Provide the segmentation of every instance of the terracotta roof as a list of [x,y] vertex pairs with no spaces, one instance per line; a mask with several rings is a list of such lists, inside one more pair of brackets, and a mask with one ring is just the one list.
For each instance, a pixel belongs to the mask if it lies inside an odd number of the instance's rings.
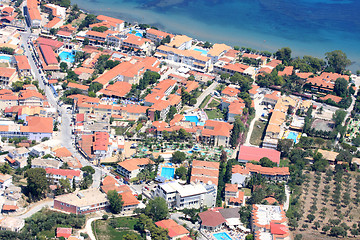
[[86,86],[81,84],[70,82],[69,81],[67,87],[72,88],[78,89],[86,91],[89,89],[89,86]]
[[274,68],[278,65],[283,63],[282,62],[281,60],[274,60],[276,59],[273,60],[270,62],[266,64],[266,66],[270,66],[270,67]]
[[123,206],[131,206],[138,205],[140,203],[137,199],[132,193],[127,191],[128,192],[123,192],[119,194],[122,196],[123,203],[124,201]]
[[124,168],[129,171],[133,171],[140,168],[139,165],[155,164],[154,163],[154,162],[148,158],[131,158],[133,159],[128,159],[122,162],[119,162],[118,165]]
[[66,228],[58,227],[56,230],[56,237],[59,238],[61,237],[68,238],[71,236],[72,232],[72,228]]
[[166,45],[173,47],[171,46],[176,46],[174,47],[178,48],[184,43],[192,40],[193,39],[185,35],[176,35],[171,42]]
[[53,118],[49,117],[28,116],[27,116],[26,118],[27,126],[20,126],[20,131],[23,132],[42,133],[53,133]]
[[2,211],[14,211],[18,209],[18,206],[14,205],[12,205],[4,204],[2,207]]
[[132,87],[132,85],[131,84],[127,82],[118,81],[111,85],[109,85],[104,89],[100,90],[99,92],[107,96],[125,97],[130,91]]
[[248,69],[250,66],[239,63],[233,63],[235,64],[229,63],[225,65],[221,68],[225,69],[240,73],[244,73],[244,71]]
[[252,87],[249,91],[249,94],[251,94],[255,95],[257,93],[257,89],[259,89],[259,86],[257,85],[252,85]]
[[44,24],[44,28],[52,28],[62,20],[62,19],[58,17],[55,17],[45,25]]
[[172,37],[173,39],[174,35],[166,32],[160,31],[156,29],[151,28],[147,30],[147,34],[151,34],[157,36],[157,38],[161,39],[167,37],[165,36],[170,36],[171,39]]
[[198,214],[201,220],[201,225],[203,226],[214,227],[218,226],[222,224],[226,221],[219,211],[208,210],[204,212],[202,212]]
[[233,127],[234,126],[226,122],[211,120],[207,120],[205,123],[204,128],[201,133],[204,136],[221,136],[230,137],[230,134]]
[[303,79],[307,79],[308,78],[312,75],[314,74],[311,72],[297,72],[296,75],[301,78]]
[[57,49],[61,47],[65,43],[56,40],[40,37],[35,40],[39,43],[37,44],[51,46],[53,48]]
[[58,64],[58,62],[55,53],[52,48],[51,46],[45,45],[40,45],[40,50],[42,54],[47,65],[54,65]]
[[198,160],[193,160],[192,165],[192,167],[197,167],[211,169],[216,169],[218,170],[220,165],[219,162],[202,161]]
[[168,219],[164,220],[156,222],[154,223],[159,227],[160,227],[164,228],[168,230],[168,234],[170,238],[176,238],[176,237],[181,235],[188,234],[189,232],[187,229],[180,225],[175,222],[175,221],[171,219]]
[[0,67],[0,77],[10,78],[16,73],[16,69],[14,68],[10,68]]
[[283,71],[279,71],[278,74],[279,76],[292,75],[292,74],[294,67],[292,66],[286,66]]
[[263,200],[265,201],[265,200],[271,205],[272,205],[276,202],[279,202],[273,197],[267,197]]
[[210,50],[208,51],[208,55],[213,56],[219,56],[220,54],[225,52],[231,49],[231,47],[225,44],[214,44]]
[[268,167],[262,167],[261,165],[257,165],[250,163],[246,163],[246,169],[250,171],[248,172],[259,173],[263,175],[290,175],[288,167],[272,167],[274,168]]
[[339,103],[342,99],[341,97],[330,94],[327,94],[326,96],[319,98],[323,101],[327,101],[326,100],[330,99],[336,103]]
[[238,196],[236,197],[230,197],[229,202],[232,203],[242,204],[244,200],[244,192],[242,191],[238,191]]
[[55,156],[60,158],[64,157],[68,157],[72,156],[71,152],[65,147],[59,147],[61,148],[56,148],[58,149],[54,150]]
[[120,24],[124,23],[124,21],[119,19],[114,18],[103,15],[98,15],[97,18],[97,20],[104,21],[112,22],[113,23]]
[[226,183],[225,186],[225,191],[228,192],[237,192],[238,190],[238,186],[239,185],[235,184]]
[[227,86],[227,87],[223,89],[221,93],[228,96],[232,97],[236,96],[240,93],[240,89],[239,91],[238,89]]
[[31,69],[31,67],[27,58],[25,55],[17,55],[16,54],[15,59],[17,63],[18,68],[21,70],[27,70]]
[[272,161],[278,164],[279,164],[280,160],[280,152],[276,150],[272,149],[246,146],[242,145],[239,152],[238,160],[251,161],[256,161],[258,162],[261,158],[266,157],[270,159]]

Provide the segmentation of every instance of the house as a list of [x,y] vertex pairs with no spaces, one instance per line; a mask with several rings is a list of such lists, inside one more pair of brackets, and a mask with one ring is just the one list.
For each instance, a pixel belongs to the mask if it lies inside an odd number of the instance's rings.
[[238,165],[234,165],[232,168],[232,171],[231,184],[235,184],[240,188],[246,187],[248,179],[250,179],[250,175],[249,171],[242,166]]
[[262,148],[247,146],[242,145],[240,148],[238,157],[238,161],[242,163],[246,163],[249,161],[254,161],[259,162],[261,158],[266,157],[270,159],[270,160],[278,165],[279,165],[280,159],[280,152],[276,150],[267,148]]
[[42,18],[40,12],[38,8],[38,1],[36,0],[28,0],[27,3],[28,4],[24,6],[24,14],[26,18],[26,21],[28,26],[33,28],[37,28],[41,27]]
[[227,51],[231,49],[231,47],[224,44],[214,44],[210,50],[208,51],[207,56],[211,58],[211,60],[212,64],[216,63]]
[[11,185],[12,185],[12,176],[8,174],[1,174],[0,172],[0,190],[5,190],[7,188]]
[[201,224],[200,228],[206,230],[210,231],[214,231],[218,230],[222,227],[223,227],[226,221],[225,219],[219,211],[214,209],[209,209],[208,211],[202,212],[197,215],[199,216],[201,223],[199,224]]
[[225,63],[221,61],[218,61],[214,66],[214,72],[222,72],[227,73],[231,75],[233,75],[236,73],[238,73],[242,75],[251,75],[252,66],[251,68],[250,66],[240,63]]
[[53,159],[48,159],[38,158],[34,158],[36,159],[32,159],[31,164],[31,168],[44,168],[42,169],[50,168],[59,169],[61,167],[62,163],[63,162]]
[[148,52],[148,50],[150,46],[149,42],[151,41],[145,38],[142,38],[133,34],[127,34],[127,36],[124,40],[123,38],[122,47],[124,49],[132,49],[140,51]]
[[82,153],[89,159],[93,159],[92,160],[107,156],[112,153],[110,146],[110,138],[109,133],[105,132],[97,132],[97,130],[94,134],[88,135],[81,135],[81,138],[79,142],[79,148]]
[[168,236],[170,240],[180,239],[183,237],[188,236],[189,232],[186,228],[176,223],[174,220],[170,219],[166,219],[161,221],[155,222],[155,224],[156,226],[164,228],[168,230]]
[[274,91],[270,94],[265,94],[262,102],[263,105],[269,105],[273,107],[275,106],[280,97],[280,92],[276,91]]
[[171,42],[167,44],[167,46],[181,50],[186,50],[191,48],[192,46],[192,38],[189,37],[185,35],[176,35],[171,41]]
[[199,137],[199,141],[207,145],[220,146],[229,146],[230,137],[233,126],[232,124],[226,122],[220,121],[211,120],[207,120],[204,125],[204,127]]
[[46,168],[45,171],[46,171],[46,175],[49,181],[53,182],[54,184],[58,184],[60,179],[64,179],[63,180],[67,179],[71,182],[70,183],[76,182],[74,183],[79,184],[82,178],[82,173],[80,170],[62,169]]
[[168,36],[170,37],[170,41],[174,36],[175,35],[171,34],[155,29],[151,28],[146,31],[146,38],[156,43],[160,43],[161,41],[162,40]]
[[330,164],[335,164],[336,162],[336,158],[339,153],[337,152],[331,151],[320,149],[318,149],[317,152],[318,153],[322,154],[322,157],[328,161],[329,161]]
[[211,65],[211,58],[203,55],[202,56],[201,52],[193,50],[186,50],[175,48],[166,45],[162,45],[157,48],[157,51],[155,55],[156,56],[160,59],[166,59],[175,62],[184,64],[196,71],[205,72],[208,70]]
[[5,217],[1,219],[0,220],[0,230],[7,231],[20,232],[21,230],[25,225],[25,220],[20,218],[14,217]]
[[12,167],[16,169],[25,167],[27,164],[28,157],[30,152],[27,148],[23,147],[19,148],[17,148],[13,150],[9,151],[8,156],[5,157],[5,158]]
[[4,109],[5,114],[7,114],[7,111],[6,111],[8,108],[9,107],[17,106],[18,104],[18,96],[10,90],[6,89],[1,89],[0,92],[0,109]]
[[225,224],[231,228],[239,227],[240,228],[244,226],[240,220],[240,215],[239,213],[240,207],[233,207],[231,208],[218,208],[218,210],[222,216],[225,220],[226,221]]
[[116,171],[123,176],[129,180],[135,178],[140,171],[145,168],[146,165],[150,164],[154,164],[154,162],[148,158],[131,158],[133,159],[128,159],[118,163],[118,165]]
[[210,207],[215,207],[216,201],[217,187],[213,184],[204,184],[199,182],[185,185],[181,185],[176,181],[170,181],[172,182],[159,183],[155,191],[154,195],[165,199],[170,209],[174,208],[178,209],[193,208]]
[[109,23],[111,26],[111,30],[114,31],[122,31],[124,28],[125,22],[122,20],[106,16],[102,15],[98,15],[96,18],[98,21],[105,22]]
[[251,215],[251,227],[254,234],[254,238],[259,240],[266,239],[277,239],[290,240],[291,238],[289,229],[287,225],[287,219],[284,211],[282,207],[280,206],[264,205],[254,204],[253,209]]
[[67,239],[71,236],[72,232],[72,228],[68,228],[58,227],[56,229],[56,237],[58,238],[62,237],[66,239]]
[[278,72],[278,75],[281,76],[287,76],[285,75],[289,76],[292,75],[294,67],[292,66],[286,66],[284,69],[284,70]]
[[245,107],[246,106],[244,101],[240,98],[233,101],[231,101],[228,107],[228,122],[231,123],[235,122],[237,116],[239,116],[243,114],[243,110]]
[[34,106],[43,106],[45,99],[45,98],[42,94],[35,90],[21,90],[18,96],[19,101],[19,105]]
[[17,70],[20,76],[30,76],[32,75],[31,71],[31,67],[27,58],[25,55],[17,55],[16,54],[15,59]]
[[0,67],[0,84],[4,86],[6,86],[10,85],[14,82],[18,80],[18,77],[16,73],[16,69],[14,68]]
[[237,97],[240,92],[241,91],[235,88],[233,88],[229,86],[228,86],[226,87],[222,90],[221,94],[226,96],[229,97]]
[[147,119],[147,109],[150,107],[144,106],[131,104],[127,104],[126,106],[121,108],[121,116],[126,120],[133,120],[137,121],[141,118],[143,119]]
[[101,192],[98,188],[90,188],[90,189],[82,190],[75,192],[67,194],[56,196],[54,200],[54,209],[60,210],[66,212],[76,214],[85,214],[99,211],[104,209],[109,205],[106,194]]
[[104,97],[108,97],[112,98],[121,99],[125,98],[125,97],[130,91],[132,87],[132,85],[131,84],[127,82],[118,81],[111,85],[108,85],[105,89],[101,89],[101,90],[97,92],[97,96],[98,95],[102,94]]
[[87,94],[89,87],[89,86],[84,85],[72,82],[68,82],[67,85],[67,90],[73,89],[77,89],[81,91],[83,94]]
[[252,87],[249,91],[250,97],[253,99],[257,98],[258,94],[258,92],[259,86],[257,85],[252,85]]
[[140,203],[137,199],[133,194],[132,191],[128,185],[120,185],[115,178],[111,177],[110,175],[106,176],[102,182],[101,186],[101,190],[105,193],[106,193],[107,195],[108,191],[114,190],[120,194],[118,195],[121,195],[123,203],[122,210],[122,212],[131,212],[136,208],[138,207]]
[[192,165],[191,173],[191,177],[190,181],[193,182],[201,182],[206,183],[206,184],[211,182],[217,186],[218,185],[219,167],[219,163],[217,162],[212,162],[196,160],[193,160]]

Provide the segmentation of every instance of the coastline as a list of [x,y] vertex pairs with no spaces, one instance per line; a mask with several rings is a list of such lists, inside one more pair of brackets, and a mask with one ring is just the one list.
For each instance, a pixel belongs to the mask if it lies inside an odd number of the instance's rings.
[[[77,4],[80,8],[89,13],[106,15],[124,20],[129,22],[146,23],[157,27],[162,30],[177,34],[185,34],[202,41],[208,41],[214,43],[224,43],[232,46],[249,47],[260,50],[265,50],[274,52],[283,47],[291,47],[294,57],[299,56],[310,55],[324,59],[325,53],[331,51],[339,49],[344,51],[353,62],[354,64],[348,68],[354,72],[360,68],[360,49],[354,35],[345,31],[335,31],[330,32],[322,31],[316,34],[312,37],[311,29],[303,35],[310,36],[309,39],[299,39],[288,34],[287,38],[279,34],[271,34],[245,28],[236,29],[233,25],[227,25],[219,23],[210,23],[201,21],[196,18],[189,17],[189,13],[184,13],[182,9],[174,13],[170,11],[159,12],[150,7],[148,8],[144,7],[156,1],[147,2],[143,2],[143,6],[128,0],[128,2],[116,1],[111,9],[109,6],[109,2],[105,0],[94,0],[90,2],[82,0],[73,0],[72,4]],[[281,26],[279,32],[286,31],[286,27]],[[171,4],[166,1],[159,1],[160,4],[166,3]],[[179,0],[175,2],[180,3],[185,2],[185,0]],[[340,40],[345,42],[346,38],[346,44],[339,44]],[[277,26],[271,26],[276,30]],[[272,29],[266,30],[270,32]],[[171,2],[172,5],[176,4]]]

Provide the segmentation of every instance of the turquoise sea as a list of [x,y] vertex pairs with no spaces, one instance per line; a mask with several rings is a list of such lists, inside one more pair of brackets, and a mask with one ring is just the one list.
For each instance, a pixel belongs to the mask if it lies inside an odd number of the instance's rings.
[[186,34],[200,40],[207,40],[213,43],[225,43],[231,45],[243,46],[263,50],[268,50],[273,52],[282,47],[290,47],[293,51],[293,55],[297,56],[310,55],[324,58],[324,53],[330,51],[339,49],[344,51],[353,62],[350,70],[360,69],[360,0],[125,0],[72,0],[72,3],[77,3],[79,7],[92,13],[108,15],[128,21],[142,23],[147,23],[169,32]]

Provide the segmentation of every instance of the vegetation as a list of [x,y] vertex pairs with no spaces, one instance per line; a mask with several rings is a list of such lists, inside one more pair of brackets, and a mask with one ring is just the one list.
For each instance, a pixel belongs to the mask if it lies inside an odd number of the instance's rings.
[[111,212],[115,214],[120,213],[122,209],[123,203],[122,198],[120,194],[118,194],[116,190],[109,190],[107,194],[107,199],[108,197]]
[[146,216],[148,216],[155,222],[165,219],[168,215],[168,207],[166,202],[164,198],[158,197],[157,197],[154,199],[149,201],[145,208],[144,212]]
[[30,200],[34,201],[41,200],[45,195],[48,189],[48,183],[45,169],[39,168],[31,168],[26,171],[24,176],[27,180],[27,189],[28,195]]

